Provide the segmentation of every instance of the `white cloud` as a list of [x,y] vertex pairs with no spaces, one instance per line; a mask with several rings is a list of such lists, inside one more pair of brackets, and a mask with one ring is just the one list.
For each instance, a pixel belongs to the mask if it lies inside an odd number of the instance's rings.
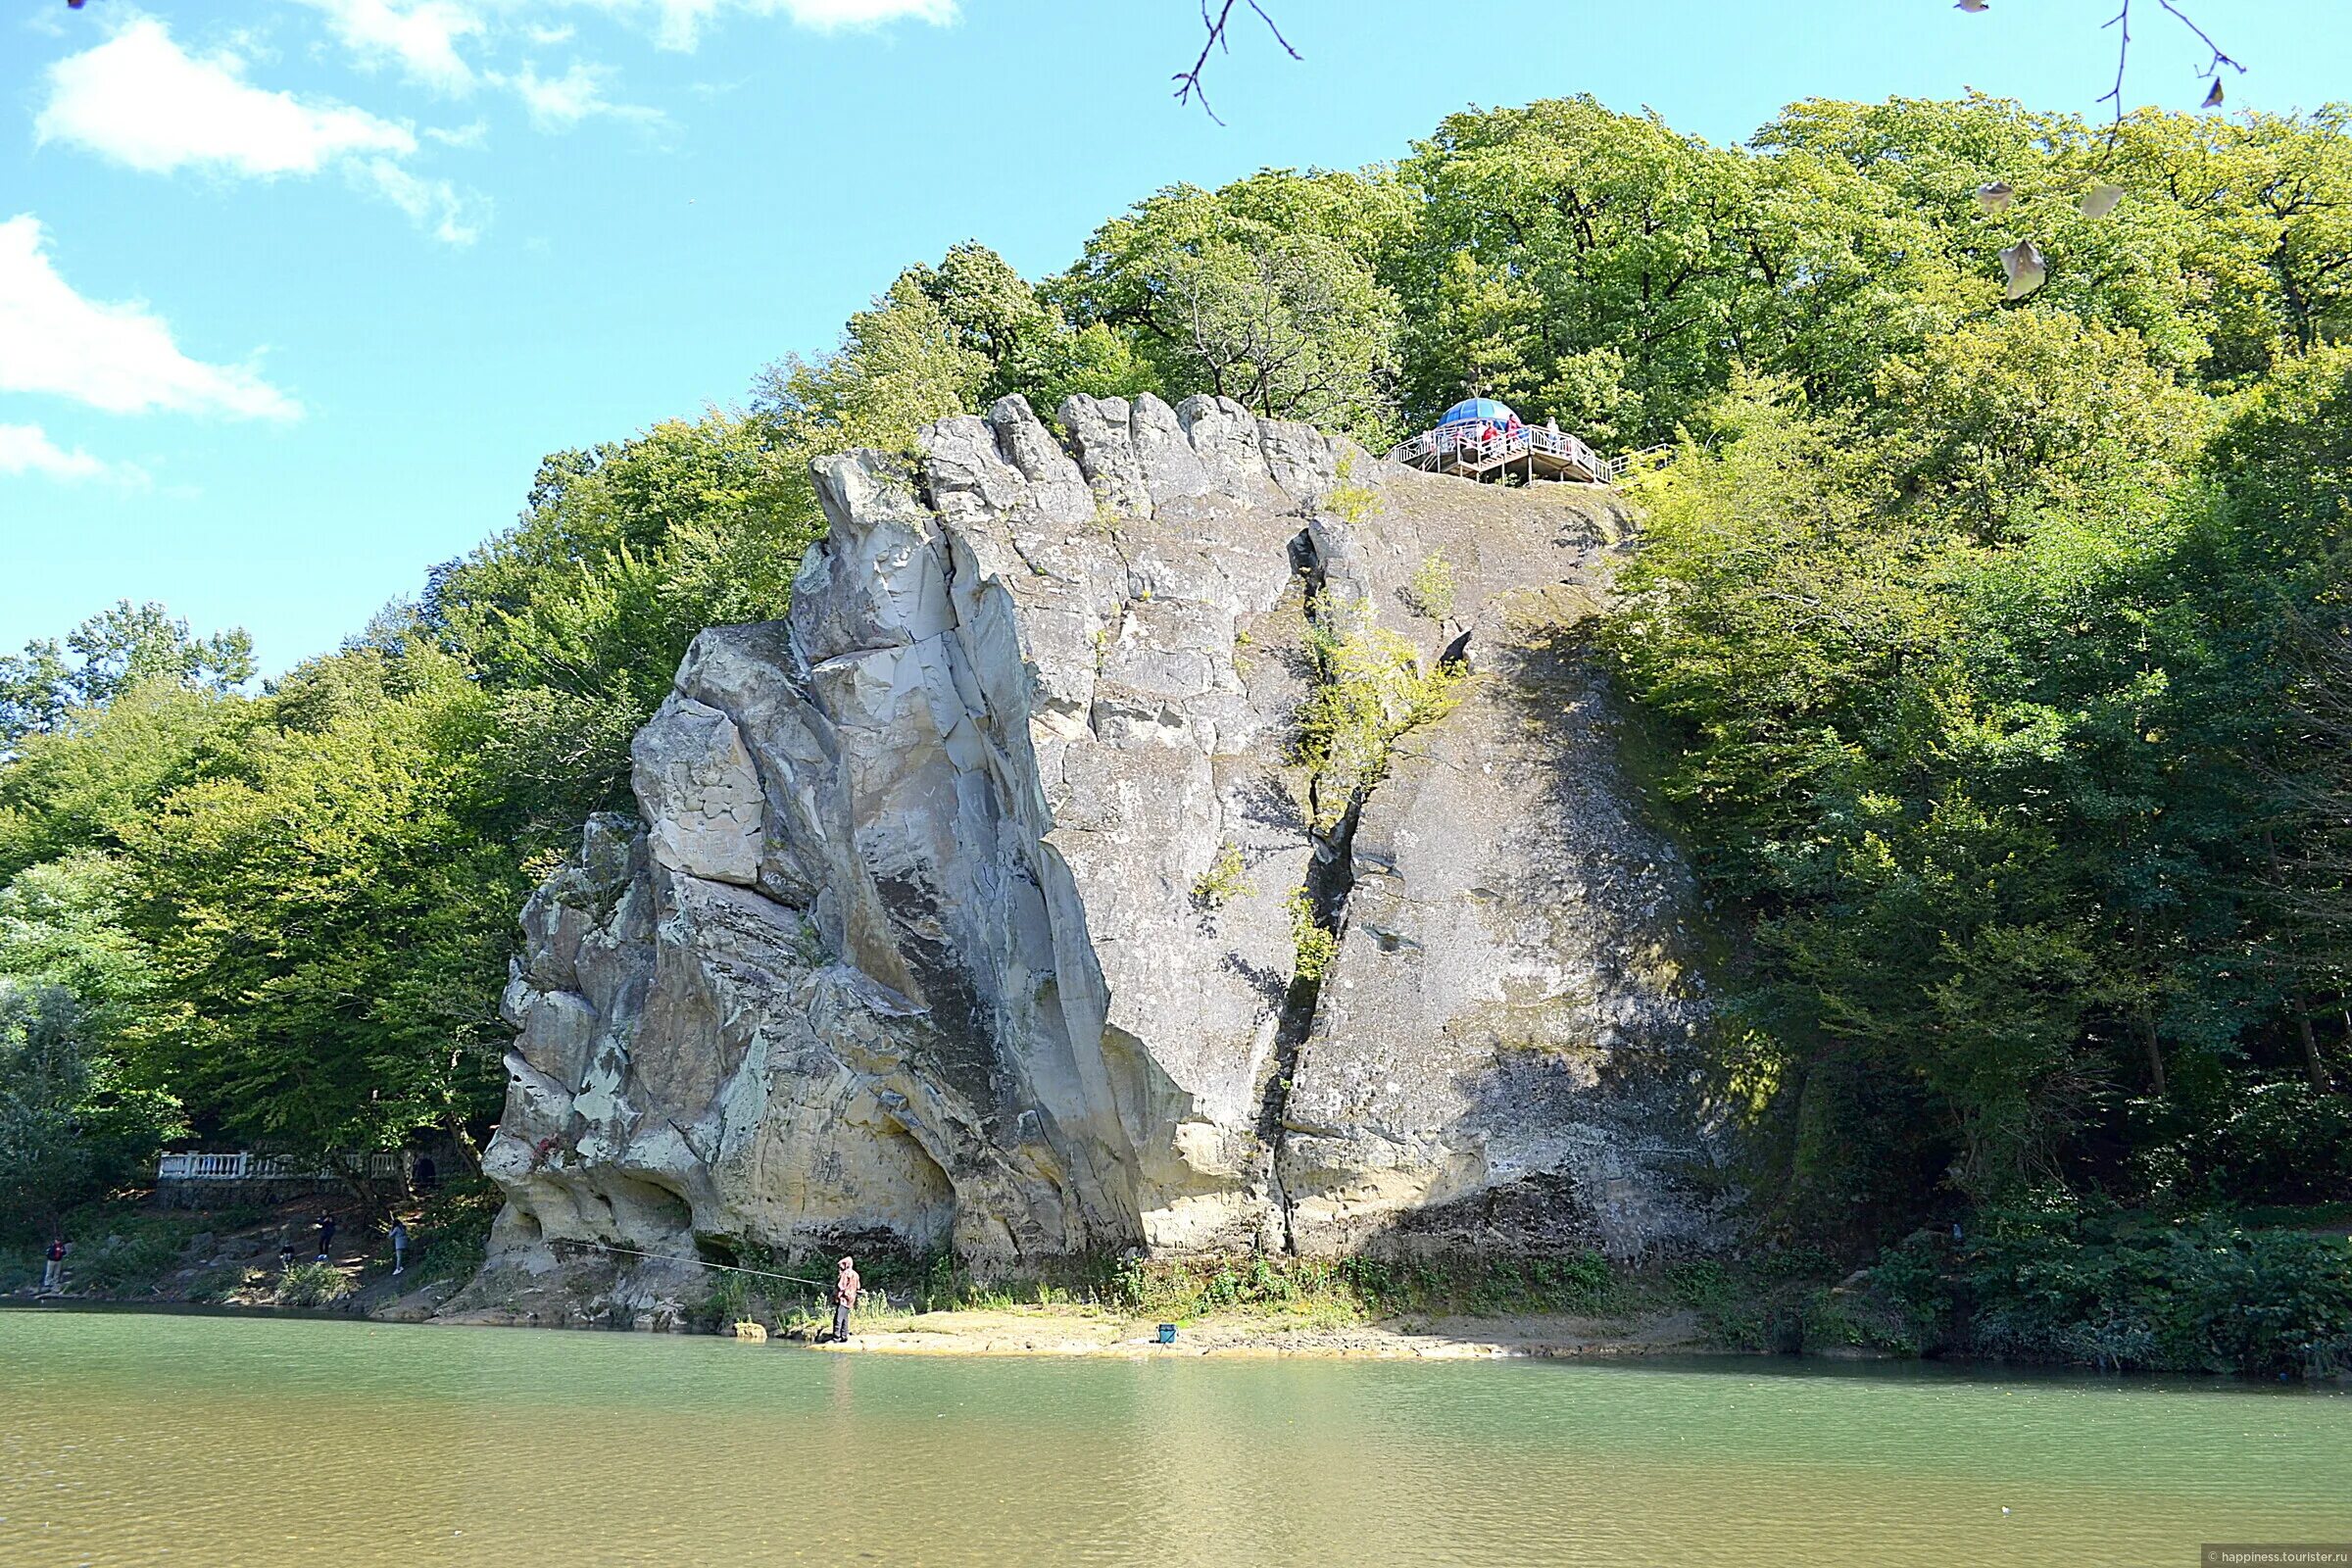
[[494,78],[513,89],[524,105],[535,126],[546,132],[569,130],[590,117],[605,115],[654,124],[666,121],[661,112],[647,107],[618,103],[605,97],[604,86],[615,74],[611,69],[575,60],[562,77],[541,77],[535,66],[527,62],[518,74]]
[[[330,99],[309,99],[253,85],[245,76],[246,60],[228,51],[198,57],[183,50],[161,21],[138,17],[101,44],[49,67],[47,100],[34,120],[37,142],[64,141],[145,172],[169,173],[187,167],[258,178],[314,174],[332,167],[346,168],[359,187],[381,194],[438,239],[463,245],[476,236],[486,201],[407,170],[401,162],[418,151],[418,138],[409,126]],[[467,19],[442,0],[397,14],[378,0],[329,0],[331,15],[416,17],[435,8],[451,13],[435,25],[464,27]]]
[[29,214],[0,222],[0,391],[62,395],[112,413],[136,413],[156,409],[284,419],[299,417],[297,402],[267,383],[252,367],[212,365],[189,358],[178,349],[168,324],[141,302],[104,303],[83,299],[58,273],[46,250],[43,226]]
[[[958,21],[957,0],[553,0],[558,3],[627,17],[651,17],[658,41],[664,48],[694,50],[707,24],[725,13],[759,17],[782,16],[799,25],[820,31],[873,27],[899,21],[917,21],[944,26]],[[509,10],[521,9],[529,0],[505,0]]]
[[956,0],[650,0],[662,17],[658,36],[666,47],[693,49],[703,22],[724,10],[734,10],[757,16],[786,15],[795,24],[820,31],[875,27],[898,21],[914,20],[937,25],[953,24],[958,18]]
[[148,479],[144,471],[131,465],[110,465],[79,449],[69,451],[59,448],[41,426],[0,423],[0,476],[35,475],[63,482],[106,479],[121,483],[141,484]]
[[[956,0],[781,0],[781,6],[798,24],[821,29],[873,26],[900,20],[917,20],[936,25],[950,25],[957,20]],[[750,8],[758,10],[773,9],[772,5],[756,3]]]
[[398,65],[408,77],[444,92],[464,93],[475,84],[475,73],[459,52],[460,41],[482,34],[486,23],[476,11],[456,0],[303,0],[300,2],[323,13],[337,38],[367,65],[389,61]]
[[582,120],[608,107],[602,92],[602,83],[611,73],[575,60],[562,78],[542,78],[529,63],[507,82],[523,102],[534,123],[541,129],[556,130],[570,128]]
[[420,228],[428,228],[436,239],[455,245],[470,244],[478,237],[489,217],[489,199],[460,189],[451,180],[418,176],[391,160],[379,158],[354,170],[355,181],[391,201]]
[[36,141],[70,143],[146,172],[168,172],[192,165],[252,176],[314,172],[342,157],[367,154],[405,156],[416,151],[416,139],[406,127],[331,100],[307,101],[248,84],[242,60],[224,53],[199,59],[182,51],[161,22],[143,18],[129,24],[109,40],[49,67],[49,96],[35,120]]

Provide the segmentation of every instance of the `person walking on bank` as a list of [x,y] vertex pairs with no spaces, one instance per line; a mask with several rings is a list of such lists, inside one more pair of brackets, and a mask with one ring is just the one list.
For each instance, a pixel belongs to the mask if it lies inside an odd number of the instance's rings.
[[860,1294],[861,1282],[854,1266],[854,1258],[845,1255],[839,1260],[837,1277],[834,1287],[834,1323],[832,1339],[836,1343],[845,1343],[850,1336],[851,1315]]
[[335,1219],[329,1214],[322,1212],[317,1219],[318,1240],[317,1262],[325,1263],[330,1260],[330,1250],[337,1225]]
[[410,1237],[405,1223],[396,1217],[389,1228],[388,1239],[393,1250],[395,1266],[392,1272],[396,1278],[405,1271],[405,1252]]
[[63,1267],[68,1248],[62,1237],[55,1237],[45,1252],[45,1264],[42,1290],[44,1294],[59,1294],[63,1289]]

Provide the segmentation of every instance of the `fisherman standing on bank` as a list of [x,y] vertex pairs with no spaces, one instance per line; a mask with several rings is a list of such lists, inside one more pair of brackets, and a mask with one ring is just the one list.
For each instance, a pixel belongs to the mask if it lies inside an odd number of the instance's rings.
[[54,1238],[44,1255],[45,1265],[42,1290],[44,1294],[58,1294],[62,1292],[64,1279],[64,1264],[68,1250],[68,1245],[60,1235]]
[[850,1334],[851,1315],[860,1293],[861,1282],[854,1266],[854,1258],[845,1255],[839,1259],[837,1278],[834,1285],[834,1323],[832,1339],[837,1344],[846,1342]]

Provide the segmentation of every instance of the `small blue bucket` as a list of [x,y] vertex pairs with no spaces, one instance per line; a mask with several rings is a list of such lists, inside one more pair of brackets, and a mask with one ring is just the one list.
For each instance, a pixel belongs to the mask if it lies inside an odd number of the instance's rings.
[[1174,1344],[1178,1327],[1172,1323],[1159,1323],[1157,1327],[1156,1339],[1158,1344],[1165,1345]]

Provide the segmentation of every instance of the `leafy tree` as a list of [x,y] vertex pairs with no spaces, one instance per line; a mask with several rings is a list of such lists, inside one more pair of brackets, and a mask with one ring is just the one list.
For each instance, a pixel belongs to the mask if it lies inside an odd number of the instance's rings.
[[0,888],[0,977],[21,985],[59,988],[73,1001],[81,1032],[101,1048],[116,1049],[135,1032],[142,1006],[154,991],[153,961],[143,940],[127,921],[139,889],[131,872],[120,859],[81,850],[61,858],[27,867]]
[[1378,274],[1407,212],[1402,188],[1388,175],[1266,171],[1213,192],[1171,186],[1097,229],[1077,266],[1051,287],[1090,328],[1129,332],[1161,392],[1174,398],[1200,391],[1232,398],[1267,416],[1311,419],[1382,446],[1394,432],[1398,302]]
[[1938,337],[1920,353],[1888,360],[1878,377],[1882,421],[1896,432],[1886,456],[1901,483],[1921,501],[1987,544],[2031,526],[2034,509],[2130,504],[2125,489],[2161,496],[2178,483],[2212,419],[2208,407],[2152,361],[2137,334],[2041,309],[1999,314]]
[[[788,603],[791,577],[821,524],[800,457],[779,446],[761,420],[714,412],[696,423],[666,422],[628,442],[552,456],[543,463],[518,525],[437,572],[414,621],[455,651],[495,696],[501,715],[487,742],[516,783],[538,842],[567,836],[586,811],[626,803],[627,740],[661,702],[688,643],[705,626],[777,616]],[[332,679],[345,667],[331,662],[305,680]]]
[[[1828,411],[1755,382],[1706,412],[1700,446],[1649,483],[1646,548],[1623,578],[1633,595],[1613,633],[1637,694],[1677,724],[1677,757],[1662,782],[1711,882],[1748,903],[1757,956],[1736,1013],[1779,1056],[1784,1210],[1816,1225],[1838,1214],[1863,1234],[1905,1222],[1936,1182],[1981,1202],[2101,1170],[2128,1196],[2179,1190],[2168,1162],[2213,1143],[2245,1096],[2286,1072],[2327,1080],[2314,1016],[2344,997],[2339,961],[2314,933],[2342,906],[2316,819],[2291,808],[2328,791],[2294,743],[2291,640],[2341,596],[2341,365],[2295,366],[2197,455],[2216,417],[2132,333],[2048,310],[2007,312],[1886,364],[1876,409]],[[2280,924],[2280,885],[2298,874],[2304,932]]]
[[2208,344],[2204,372],[2224,380],[2258,373],[2287,352],[2304,352],[2352,334],[2352,106],[2332,103],[2306,117],[2254,113],[2229,118],[2142,113],[2128,117],[2117,129],[2111,177],[2132,189],[2130,206],[2164,204],[2179,218],[2182,278],[2204,290]]
[[1724,345],[1749,258],[1727,238],[1752,201],[1753,173],[1741,157],[1674,132],[1655,117],[1615,115],[1589,97],[1449,116],[1402,171],[1425,200],[1405,271],[1436,286],[1406,294],[1405,406],[1424,419],[1469,391],[1511,399],[1523,415],[1644,442],[1668,435],[1703,394],[1727,384]]
[[2242,674],[2234,686],[2261,699],[2230,703],[2230,742],[2257,762],[2264,786],[2256,851],[2261,900],[2274,926],[2270,938],[2253,956],[2279,991],[2309,1079],[2324,1090],[2337,1075],[2323,1054],[2320,1014],[2333,1011],[2344,1045],[2352,1046],[2352,349],[2338,347],[2290,364],[2242,406],[2215,443],[2212,466],[2222,493],[2200,541],[2207,550],[2220,650]]
[[227,693],[251,680],[257,671],[249,634],[238,628],[196,639],[185,620],[171,617],[163,605],[150,602],[135,608],[126,599],[77,625],[63,641],[36,638],[20,657],[0,660],[0,747],[60,726],[74,710],[100,707],[133,687],[159,681],[216,694]]
[[312,1156],[393,1147],[414,1128],[437,1124],[458,1132],[495,1102],[499,996],[511,922],[526,886],[514,854],[480,827],[497,818],[501,781],[483,765],[499,708],[454,658],[415,640],[395,659],[369,648],[333,656],[345,678],[336,701],[301,705],[299,726],[257,725],[237,767],[179,789],[131,839],[130,862],[152,906],[160,996],[144,1052],[149,1063],[221,1130]]
[[966,410],[982,410],[1005,394],[1020,392],[1049,417],[1068,395],[1126,396],[1152,385],[1151,371],[1137,358],[1127,338],[1099,322],[1074,330],[1059,305],[1023,279],[992,250],[972,242],[952,247],[937,269],[918,266],[903,274],[902,281],[938,308],[947,324],[947,337],[955,347],[976,355],[986,369],[960,392]]
[[172,1128],[170,1100],[124,1087],[115,1062],[90,1049],[74,1000],[64,988],[0,977],[0,1233],[25,1235],[53,1226],[62,1212],[138,1175]]
[[142,683],[116,695],[102,707],[72,710],[52,728],[26,734],[0,769],[0,877],[82,848],[106,849],[120,844],[171,789],[199,775],[214,758],[234,752],[250,707],[244,699],[192,690],[169,678]]

